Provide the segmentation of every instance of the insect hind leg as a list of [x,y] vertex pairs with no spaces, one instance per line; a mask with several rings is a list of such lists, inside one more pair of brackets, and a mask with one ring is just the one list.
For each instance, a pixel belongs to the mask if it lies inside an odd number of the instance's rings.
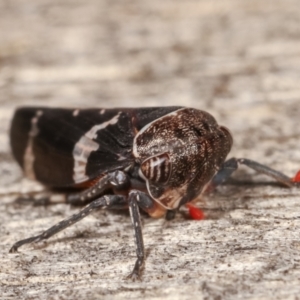
[[228,179],[235,170],[237,170],[240,165],[244,165],[258,172],[266,175],[274,179],[279,182],[288,187],[299,186],[299,183],[294,182],[291,178],[284,174],[267,166],[252,160],[243,158],[231,158],[224,163],[221,168],[213,178],[209,186],[209,189],[214,188],[221,184]]
[[22,204],[33,203],[34,206],[44,206],[54,204],[62,203],[66,203],[77,206],[81,205],[85,205],[98,198],[102,196],[104,192],[109,189],[113,189],[118,190],[125,189],[129,184],[129,178],[127,174],[119,170],[117,170],[106,174],[96,181],[91,186],[86,189],[74,193],[70,193],[66,190],[61,191],[59,190],[48,190],[40,192],[35,192],[23,194],[16,198],[16,202]]
[[84,208],[78,213],[74,214],[70,217],[65,219],[36,236],[21,240],[15,243],[11,248],[9,252],[12,253],[16,252],[20,246],[34,242],[38,242],[42,240],[46,240],[57,233],[74,224],[84,218],[91,213],[96,210],[101,208],[118,209],[125,209],[128,205],[127,198],[122,195],[106,195],[92,202]]

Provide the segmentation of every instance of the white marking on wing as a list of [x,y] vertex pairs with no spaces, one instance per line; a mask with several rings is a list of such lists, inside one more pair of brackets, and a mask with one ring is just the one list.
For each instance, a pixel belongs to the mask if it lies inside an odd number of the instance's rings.
[[38,135],[39,131],[37,124],[38,120],[42,116],[43,112],[44,111],[38,110],[35,115],[31,120],[31,129],[30,127],[28,142],[25,150],[23,159],[24,163],[24,172],[27,177],[34,180],[35,178],[34,167],[34,163],[35,159],[33,151],[33,145],[34,137]]
[[105,128],[110,125],[113,125],[117,123],[121,112],[118,113],[118,114],[108,121],[102,123],[98,125],[93,126],[90,130],[83,135],[75,145],[72,152],[74,160],[73,178],[74,182],[81,182],[85,181],[89,179],[86,173],[86,167],[90,154],[98,149],[100,145],[93,140],[97,138],[97,132]]
[[118,161],[126,160],[127,158],[127,157],[120,155],[122,154],[117,154],[118,158]]
[[78,116],[80,111],[79,109],[75,109],[72,114],[74,117]]

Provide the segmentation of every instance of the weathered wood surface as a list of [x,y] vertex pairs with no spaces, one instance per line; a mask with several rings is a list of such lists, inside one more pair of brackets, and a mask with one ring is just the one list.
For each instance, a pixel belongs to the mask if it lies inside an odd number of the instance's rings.
[[37,233],[78,210],[64,205],[45,207],[34,207],[14,204],[14,193],[41,189],[39,185],[23,179],[10,154],[7,134],[10,118],[14,108],[21,105],[90,106],[104,107],[117,106],[186,105],[210,111],[223,124],[230,128],[235,138],[232,156],[252,158],[284,171],[291,176],[300,168],[300,53],[299,0],[262,1],[258,0],[186,1],[89,1],[16,0],[12,1],[0,1],[0,168],[1,179],[0,230],[0,299],[174,299],[300,299],[300,191],[264,184],[268,179],[246,169],[238,171],[234,177],[244,183],[226,185],[204,199],[202,206],[207,216],[204,222],[187,221],[182,214],[166,225],[163,220],[144,219],[144,237],[148,256],[142,282],[131,282],[124,279],[131,269],[135,259],[135,249],[128,215],[104,212],[94,214],[45,243],[23,246],[18,254],[8,254],[9,247],[17,240]]

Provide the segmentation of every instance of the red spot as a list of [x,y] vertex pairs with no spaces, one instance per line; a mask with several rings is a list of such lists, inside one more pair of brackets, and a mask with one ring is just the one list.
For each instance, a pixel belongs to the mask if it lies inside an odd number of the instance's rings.
[[300,169],[296,174],[294,178],[293,177],[292,182],[294,182],[297,183],[295,182],[299,183],[300,181]]
[[204,214],[202,210],[194,206],[190,203],[187,203],[186,206],[189,210],[190,217],[194,220],[203,220],[205,218]]

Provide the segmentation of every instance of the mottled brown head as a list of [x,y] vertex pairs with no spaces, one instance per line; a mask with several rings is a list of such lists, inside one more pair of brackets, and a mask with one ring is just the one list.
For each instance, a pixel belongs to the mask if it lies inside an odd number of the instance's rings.
[[204,187],[211,179],[223,163],[232,146],[232,138],[230,133],[225,127],[219,126],[211,115],[203,111],[189,108],[183,108],[168,114],[156,120],[141,129],[135,138],[134,142],[133,153],[137,160],[141,165],[140,170],[140,174],[146,181],[149,194],[158,202],[167,209],[175,209],[179,206],[196,198],[202,191]]

